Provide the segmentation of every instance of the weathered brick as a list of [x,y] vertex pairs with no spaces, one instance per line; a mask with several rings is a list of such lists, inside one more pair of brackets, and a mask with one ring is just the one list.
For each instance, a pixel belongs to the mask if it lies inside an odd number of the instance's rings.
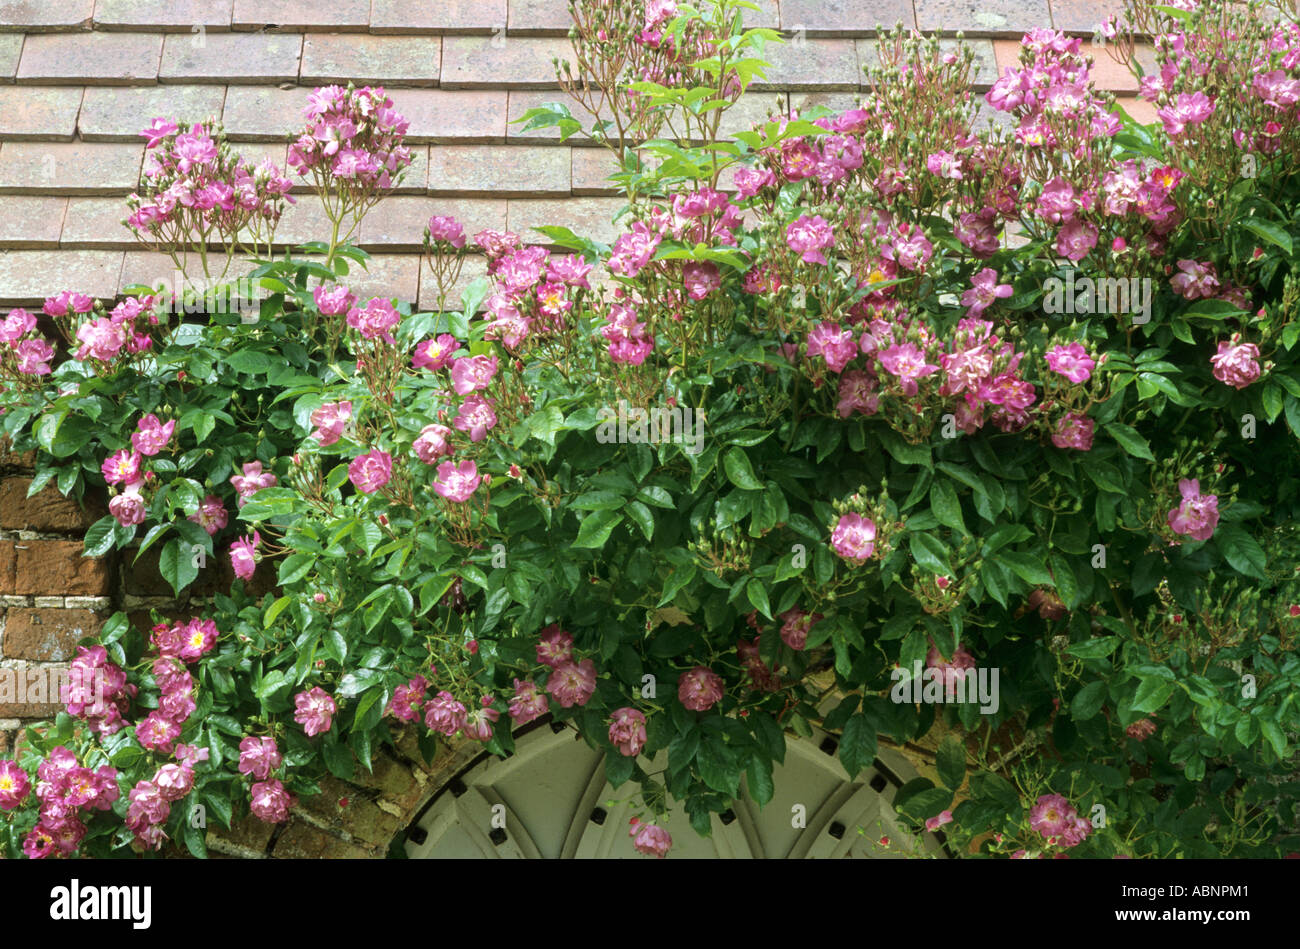
[[1010,36],[1018,37],[1030,30],[1044,26],[1050,22],[1048,0],[915,0],[918,28],[925,33],[941,33],[949,35],[961,31],[967,38]]
[[1050,0],[1051,16],[1052,23],[1055,29],[1074,34],[1092,35],[1098,30],[1106,17],[1112,15],[1119,18],[1125,8],[1125,0]]
[[862,79],[855,42],[850,39],[819,39],[794,44],[770,45],[764,52],[770,64],[766,71],[766,79],[756,79],[750,88],[756,91],[767,89],[808,90],[852,90],[858,88]]
[[370,12],[370,0],[331,0],[327,4],[315,0],[235,0],[232,21],[233,28],[237,30],[259,29],[266,26],[273,26],[279,29],[307,31],[366,30],[369,24]]
[[516,38],[444,37],[442,45],[441,86],[449,89],[468,88],[543,89],[559,88],[553,58],[574,63],[573,50],[568,41],[554,38]]
[[68,199],[60,197],[19,195],[11,195],[4,198],[4,213],[0,215],[0,244],[6,248],[46,248],[57,247],[62,229]]
[[611,151],[602,147],[576,147],[571,149],[571,177],[573,194],[580,196],[595,196],[622,193],[618,186],[608,181],[609,176],[620,172],[620,167],[617,159]]
[[571,164],[568,148],[513,146],[450,146],[435,145],[430,147],[430,163],[428,185],[430,194],[509,197],[554,194],[569,194],[571,190]]
[[0,83],[13,83],[21,54],[24,38],[21,34],[8,34],[0,33]]
[[52,483],[47,485],[33,497],[26,496],[33,479],[21,477],[9,477],[0,483],[0,528],[8,530],[32,530],[44,532],[67,532],[82,531],[107,514],[107,508],[99,498],[90,494],[87,498],[84,511],[76,500],[63,496]]
[[226,31],[230,29],[233,0],[97,0],[94,13],[94,27],[100,30],[152,30],[170,32],[197,33],[194,27],[200,27],[205,31]]
[[[374,254],[367,263],[368,270],[353,269],[348,279],[348,284],[359,297],[379,296],[385,298],[395,298],[399,301],[413,302],[417,299],[419,284],[420,262],[419,256],[414,254]],[[382,208],[375,213],[382,213]]]
[[398,0],[372,0],[370,32],[399,34],[406,33],[490,33],[504,30],[507,23],[506,0]]
[[0,88],[0,139],[13,140],[47,140],[70,141],[75,133],[78,111],[82,99],[83,89],[79,87],[41,87],[13,86]]
[[519,234],[528,242],[545,242],[541,235],[532,229],[538,225],[566,225],[579,234],[606,243],[611,243],[623,230],[612,223],[612,219],[625,203],[622,198],[577,197],[564,199],[512,199],[508,202],[507,217],[509,230]]
[[85,32],[27,36],[16,78],[19,83],[29,82],[115,85],[152,84],[157,80],[162,40],[161,35],[147,34]]
[[432,215],[451,215],[463,224],[467,239],[484,229],[504,230],[506,223],[507,202],[504,198],[462,199],[451,201],[440,197],[402,195],[386,198],[373,215],[366,216],[361,225],[360,245],[373,252],[394,251],[418,251],[422,249],[423,231]]
[[16,553],[13,541],[0,541],[0,593],[10,596],[14,596],[16,571]]
[[[1090,72],[1090,76],[1096,88],[1121,93],[1136,94],[1139,88],[1138,80],[1125,64],[1117,63],[1102,47],[1094,47],[1091,51],[1094,62]],[[1134,50],[1146,73],[1153,72],[1154,62],[1150,47],[1141,46]]]
[[877,25],[891,30],[901,20],[905,29],[915,29],[915,20],[911,0],[780,0],[780,29],[796,36],[814,37],[831,35],[844,36],[875,36]]
[[0,719],[28,719],[49,718],[63,710],[63,704],[59,701],[58,690],[66,675],[67,664],[28,665],[24,669],[0,669]]
[[315,819],[314,823],[324,826],[336,832],[347,832],[357,843],[385,852],[392,839],[402,827],[402,819],[378,808],[375,803],[367,798],[362,788],[327,776],[320,781],[322,793],[301,798],[296,810]]
[[569,9],[569,0],[508,0],[507,25],[508,33],[513,35],[552,36],[566,36],[573,25],[573,21]]
[[264,855],[276,827],[257,818],[251,816],[242,820],[234,821],[229,831],[210,820],[207,833],[207,843],[210,848],[220,847],[219,840],[233,845],[237,852],[252,854]]
[[79,291],[98,297],[110,297],[116,294],[123,256],[121,251],[76,251],[15,250],[0,252],[0,301],[8,304],[41,302],[50,294],[52,287],[75,287]]
[[275,242],[287,245],[296,245],[318,240],[328,239],[331,227],[323,205],[315,195],[300,197],[295,204],[286,207],[275,233]]
[[270,33],[231,33],[206,36],[202,46],[196,48],[188,36],[172,34],[165,37],[158,79],[163,82],[209,82],[242,83],[292,82],[297,80],[303,38],[301,35]]
[[96,636],[102,627],[103,620],[90,611],[78,609],[10,609],[5,619],[3,651],[5,659],[18,659],[61,662],[71,660],[75,654],[77,643],[86,638]]
[[91,195],[96,194],[125,194],[137,187],[144,145],[109,143],[5,142],[0,148],[0,190],[14,193]]
[[308,35],[304,40],[299,82],[310,84],[347,83],[382,85],[389,88],[437,86],[439,80],[441,45],[437,39],[426,37],[388,36],[360,36],[348,34],[331,35]]
[[104,557],[83,557],[84,545],[82,541],[28,540],[13,543],[15,558],[15,570],[14,593],[20,595],[53,594],[72,595],[106,595],[111,591],[112,570],[110,560]]
[[0,30],[13,30],[25,33],[38,33],[51,31],[85,29],[90,26],[95,0],[61,0],[54,2],[47,0],[0,0]]
[[403,91],[395,101],[396,107],[410,122],[406,140],[411,143],[470,144],[504,143],[506,135],[507,92],[503,90],[463,90],[423,89]]
[[373,757],[373,774],[361,774],[357,780],[380,792],[381,800],[396,806],[403,814],[412,815],[432,788],[428,784],[417,779],[414,772],[409,765],[381,752]]
[[284,141],[297,133],[303,125],[302,109],[306,104],[310,89],[304,88],[281,89],[264,86],[231,86],[225,92],[222,122],[231,141]]
[[[11,442],[7,435],[0,434],[0,469],[26,471],[31,471],[35,463],[35,451],[13,452]],[[32,199],[36,200],[47,200],[45,199]]]
[[161,86],[126,88],[116,87],[91,87],[86,90],[76,122],[80,137],[85,141],[114,141],[138,143],[144,141],[139,133],[156,117],[177,118],[195,122],[221,116],[225,93],[224,87],[209,85],[169,85]]
[[120,198],[69,198],[59,245],[67,248],[84,249],[116,249],[125,250],[137,248],[138,243],[133,234],[122,222],[128,212]]
[[275,844],[272,854],[273,859],[365,859],[382,858],[386,856],[386,848],[378,850],[353,844],[331,836],[301,820],[292,820]]

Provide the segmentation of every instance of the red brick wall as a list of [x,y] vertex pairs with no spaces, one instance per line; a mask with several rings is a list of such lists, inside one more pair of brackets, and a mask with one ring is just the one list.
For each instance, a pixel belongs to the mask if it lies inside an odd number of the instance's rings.
[[[30,498],[26,495],[32,480],[33,453],[14,454],[0,447],[0,668],[19,670],[66,668],[80,639],[95,635],[119,600],[115,557],[84,558],[82,538],[87,527],[106,513],[103,497],[87,497],[84,506],[62,496],[52,484]],[[12,746],[13,733],[23,720],[49,717],[58,710],[57,695],[45,703],[0,701],[0,753],[6,753]]]

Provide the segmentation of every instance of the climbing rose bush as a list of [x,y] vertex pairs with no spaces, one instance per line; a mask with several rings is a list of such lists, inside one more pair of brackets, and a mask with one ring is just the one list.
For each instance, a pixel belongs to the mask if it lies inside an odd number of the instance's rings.
[[[1296,469],[1300,414],[1295,243],[1300,226],[1295,154],[1300,118],[1300,27],[1209,2],[1134,8],[1089,53],[1080,39],[1037,29],[983,99],[1001,121],[979,121],[971,57],[907,35],[884,35],[870,93],[849,110],[779,114],[725,139],[723,115],[762,72],[772,31],[743,29],[743,3],[578,1],[572,38],[581,73],[560,79],[597,117],[588,125],[558,103],[529,110],[524,125],[586,132],[615,153],[628,203],[609,246],[561,227],[468,235],[449,206],[422,235],[438,306],[423,312],[361,286],[367,256],[346,239],[408,164],[399,107],[382,90],[328,87],[313,94],[289,164],[320,186],[331,239],[253,261],[257,308],[213,305],[193,317],[151,287],[110,302],[61,291],[36,315],[15,309],[0,326],[5,435],[40,458],[33,489],[108,490],[110,513],[87,532],[86,555],[152,556],[179,597],[206,573],[234,577],[214,596],[139,629],[121,612],[80,648],[57,720],[28,730],[19,758],[0,762],[1,846],[32,857],[206,848],[194,807],[222,826],[246,815],[277,824],[329,774],[348,780],[390,745],[432,758],[447,739],[509,754],[515,729],[550,714],[604,753],[607,779],[633,806],[628,845],[644,855],[670,852],[665,812],[678,801],[700,834],[741,795],[770,803],[790,732],[830,731],[848,778],[870,766],[880,745],[939,736],[936,775],[905,783],[892,803],[914,832],[943,834],[957,854],[1018,857],[1275,856],[1295,850],[1299,602]],[[195,183],[218,203],[174,220],[220,223],[243,167],[208,126],[155,120],[148,180]],[[1093,54],[1130,64],[1158,118],[1144,127],[1092,84]],[[281,179],[265,172],[246,210],[272,222]],[[1154,36],[1155,71],[1142,74],[1132,36]],[[486,278],[460,279],[471,252],[487,259]]]

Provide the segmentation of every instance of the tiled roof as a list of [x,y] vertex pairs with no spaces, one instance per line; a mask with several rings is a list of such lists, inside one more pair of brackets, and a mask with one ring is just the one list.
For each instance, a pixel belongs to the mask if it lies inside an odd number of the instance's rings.
[[[418,159],[404,182],[362,225],[358,243],[374,255],[369,276],[351,280],[357,289],[429,303],[419,252],[420,232],[431,213],[455,214],[471,234],[484,227],[508,228],[535,240],[531,226],[551,222],[606,239],[621,201],[603,180],[612,165],[606,152],[577,137],[562,144],[556,132],[524,132],[509,122],[533,105],[562,99],[551,60],[570,55],[568,0],[133,0],[0,0],[0,305],[34,303],[64,288],[108,298],[126,286],[170,275],[170,261],[141,247],[122,223],[125,196],[136,187],[144,149],[138,132],[156,116],[196,120],[218,115],[242,155],[283,157],[311,87],[327,83],[382,84],[411,123],[409,137]],[[769,111],[815,101],[846,108],[866,82],[862,67],[875,59],[874,35],[877,22],[964,37],[978,56],[980,89],[1016,60],[1020,34],[1047,25],[1085,36],[1121,4],[1111,0],[760,0],[747,25],[780,28],[791,42],[768,48],[773,67],[730,114],[733,130]],[[1131,78],[1098,49],[1096,74],[1140,121],[1152,119]],[[309,199],[287,210],[276,238],[285,245],[321,237],[321,210]],[[468,265],[464,280],[482,270]]]

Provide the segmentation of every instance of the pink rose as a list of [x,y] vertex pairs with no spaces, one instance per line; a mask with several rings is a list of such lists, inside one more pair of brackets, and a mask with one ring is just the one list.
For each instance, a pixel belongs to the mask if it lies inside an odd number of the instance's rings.
[[296,802],[279,780],[273,779],[253,784],[250,790],[250,810],[252,814],[267,823],[280,823],[288,819],[290,807]]
[[671,837],[665,829],[654,824],[644,824],[634,817],[630,822],[629,836],[634,838],[634,849],[640,853],[662,858],[667,854],[671,847],[672,841]]
[[298,724],[302,725],[306,734],[310,737],[328,731],[332,724],[332,717],[336,712],[336,706],[332,697],[319,687],[313,687],[311,690],[297,694],[294,699],[296,708],[294,719]]
[[246,737],[241,742],[238,769],[241,774],[252,776],[264,782],[273,771],[282,764],[282,756],[274,739],[267,737]]
[[1256,343],[1242,343],[1235,341],[1239,338],[1234,336],[1234,341],[1219,341],[1216,355],[1211,357],[1214,377],[1224,383],[1240,390],[1256,381],[1262,372],[1257,360],[1261,354]]
[[624,706],[613,713],[609,730],[609,740],[624,756],[635,757],[645,745],[647,738],[645,714],[635,709]]
[[1197,540],[1207,540],[1212,536],[1219,519],[1216,495],[1200,495],[1199,479],[1188,480],[1183,478],[1179,483],[1179,488],[1182,499],[1178,507],[1168,512],[1168,523],[1175,533],[1188,535]]
[[555,667],[546,684],[546,691],[563,707],[584,706],[595,691],[597,677],[594,662],[588,658],[577,663],[568,660]]
[[855,513],[848,513],[841,516],[832,533],[831,546],[840,557],[852,561],[864,561],[870,558],[874,551],[874,542],[876,535],[876,526],[872,520]]
[[467,708],[448,691],[440,691],[437,696],[425,702],[425,723],[428,728],[449,738],[453,736],[467,724]]
[[723,697],[723,679],[705,666],[696,666],[679,676],[678,695],[679,699],[686,708],[695,711],[707,711]]
[[375,449],[368,453],[354,458],[349,465],[349,479],[358,490],[367,494],[375,492],[391,480],[392,472],[392,460],[389,454],[381,450]]

